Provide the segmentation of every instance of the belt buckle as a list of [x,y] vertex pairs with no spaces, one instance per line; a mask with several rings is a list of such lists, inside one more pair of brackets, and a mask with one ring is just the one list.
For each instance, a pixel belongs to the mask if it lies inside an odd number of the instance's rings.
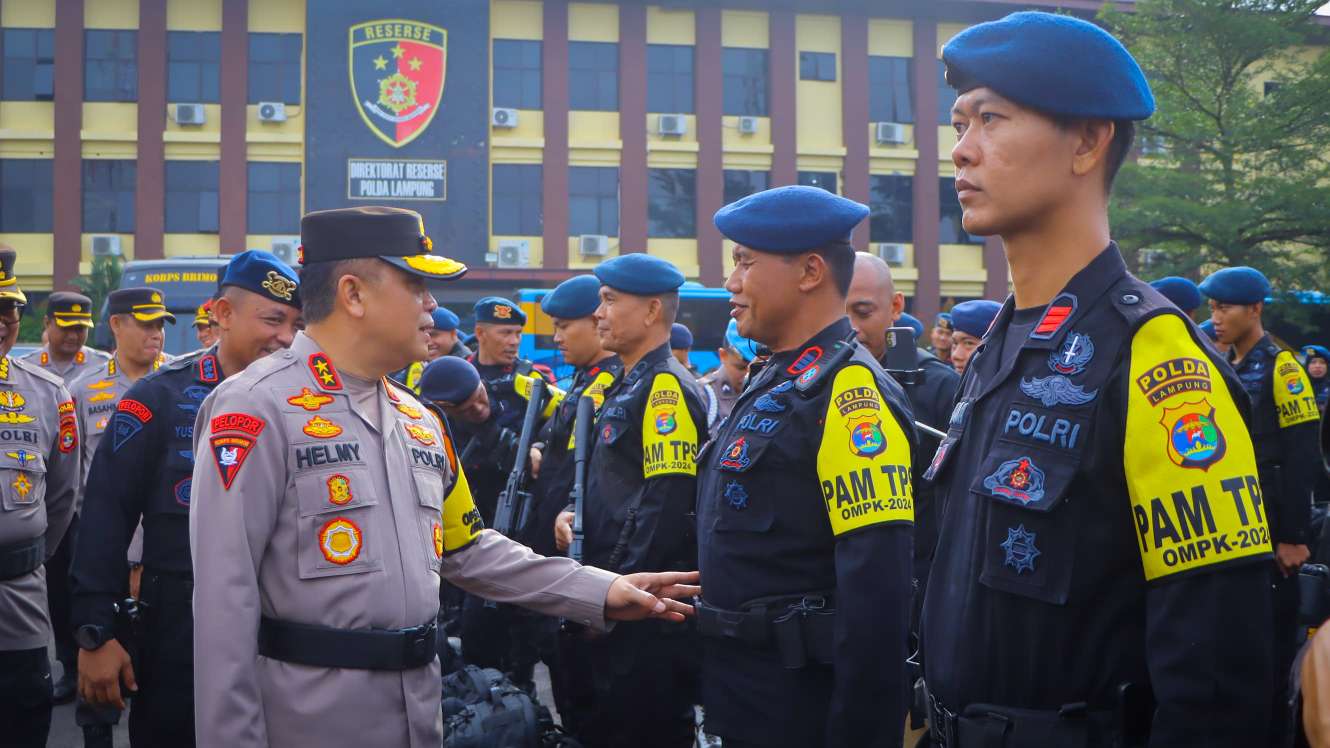
[[415,661],[426,657],[435,642],[434,633],[437,627],[437,622],[430,623],[403,630],[405,655],[408,661]]

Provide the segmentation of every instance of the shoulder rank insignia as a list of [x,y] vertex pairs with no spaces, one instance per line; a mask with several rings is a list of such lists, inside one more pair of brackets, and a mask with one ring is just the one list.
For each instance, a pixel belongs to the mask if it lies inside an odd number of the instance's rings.
[[320,351],[311,355],[308,360],[308,366],[322,389],[327,390],[342,390],[342,385],[339,375],[327,355]]
[[1061,293],[1049,304],[1040,320],[1028,337],[1043,340],[1051,339],[1068,319],[1073,315],[1078,305],[1077,297],[1069,293]]
[[8,380],[10,371],[10,360],[8,356],[0,357],[0,380]]
[[335,437],[343,433],[343,428],[334,422],[319,416],[314,416],[303,426],[302,431],[306,434],[313,437],[321,439],[326,439]]
[[219,381],[220,377],[220,371],[216,357],[210,353],[201,357],[198,362],[197,376],[200,381],[208,383],[215,383]]
[[1014,528],[1008,528],[1008,534],[1006,540],[999,545],[1005,552],[1004,565],[1013,567],[1019,575],[1027,571],[1033,572],[1035,559],[1042,553],[1035,547],[1036,533],[1027,531],[1022,524]]
[[333,402],[334,398],[330,396],[321,394],[315,393],[308,387],[302,387],[300,394],[287,398],[286,401],[290,405],[302,408],[307,411],[312,412],[320,410],[323,406]]
[[325,559],[331,563],[339,565],[346,565],[356,560],[362,548],[362,534],[360,528],[348,518],[337,517],[323,525],[318,534],[319,547]]

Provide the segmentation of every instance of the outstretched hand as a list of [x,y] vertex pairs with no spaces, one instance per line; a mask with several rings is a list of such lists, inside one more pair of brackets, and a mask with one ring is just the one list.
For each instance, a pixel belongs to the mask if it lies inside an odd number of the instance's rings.
[[681,622],[694,614],[693,607],[678,600],[694,597],[701,594],[701,587],[696,584],[701,577],[698,571],[686,572],[644,572],[621,576],[614,581],[607,596],[605,608],[605,617],[610,620],[631,621],[653,618],[677,622]]

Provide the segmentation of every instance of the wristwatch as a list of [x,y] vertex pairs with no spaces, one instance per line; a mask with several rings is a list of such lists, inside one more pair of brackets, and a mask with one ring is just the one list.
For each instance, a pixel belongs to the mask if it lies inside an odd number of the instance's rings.
[[74,637],[76,644],[82,649],[90,651],[98,649],[111,638],[111,632],[107,627],[91,624],[85,624],[78,627],[75,632]]

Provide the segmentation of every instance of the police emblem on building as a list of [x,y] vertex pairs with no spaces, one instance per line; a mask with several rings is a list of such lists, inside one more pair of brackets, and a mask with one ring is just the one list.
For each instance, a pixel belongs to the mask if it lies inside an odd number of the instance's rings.
[[437,26],[403,19],[383,19],[354,25],[349,30],[349,60],[351,88],[356,107],[367,126],[383,141],[394,147],[401,147],[418,137],[429,125],[439,108],[445,80],[447,43],[447,31]]

